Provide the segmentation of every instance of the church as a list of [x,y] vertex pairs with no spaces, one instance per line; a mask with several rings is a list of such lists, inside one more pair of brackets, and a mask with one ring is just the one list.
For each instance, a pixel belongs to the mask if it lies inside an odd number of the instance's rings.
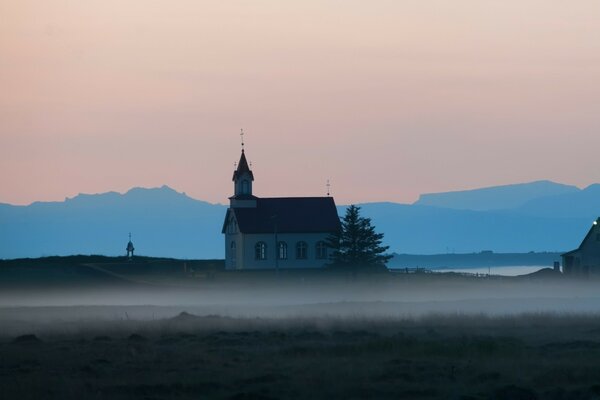
[[233,175],[234,195],[229,198],[230,203],[221,232],[225,235],[225,269],[236,270],[322,268],[328,264],[331,250],[326,244],[327,238],[342,229],[333,197],[301,197],[259,198],[253,194],[254,175],[247,161],[242,143],[241,156]]

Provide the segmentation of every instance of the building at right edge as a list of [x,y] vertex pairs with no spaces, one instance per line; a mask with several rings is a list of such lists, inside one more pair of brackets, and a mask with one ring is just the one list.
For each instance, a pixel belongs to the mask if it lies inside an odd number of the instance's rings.
[[565,253],[561,255],[562,259],[563,273],[567,274],[580,275],[600,274],[600,217],[594,223],[578,248],[569,252]]

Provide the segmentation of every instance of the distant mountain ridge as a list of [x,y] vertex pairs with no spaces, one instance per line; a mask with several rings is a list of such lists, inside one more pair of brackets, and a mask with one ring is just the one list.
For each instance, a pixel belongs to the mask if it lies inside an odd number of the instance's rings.
[[112,192],[90,195],[84,193],[63,202],[37,202],[27,206],[0,205],[0,258],[33,257],[48,255],[92,254],[115,255],[124,254],[128,232],[132,233],[137,252],[147,255],[166,256],[170,254],[183,258],[218,258],[221,254],[222,241],[219,233],[226,206],[193,199],[166,186],[158,188],[134,188],[123,194]]
[[554,216],[565,218],[587,218],[591,217],[596,218],[600,215],[600,184],[593,184],[577,192],[572,192],[558,195],[535,198],[529,201],[515,210],[518,212],[527,215],[543,217]]
[[431,206],[454,209],[467,210],[482,211],[510,209],[522,206],[534,200],[549,196],[568,194],[575,194],[581,191],[577,186],[565,185],[545,180],[528,183],[516,184],[482,188],[478,189],[428,194],[424,194],[413,204],[418,205]]
[[[362,204],[363,214],[372,219],[378,231],[383,232],[391,252],[410,254],[465,253],[491,250],[495,252],[564,251],[577,247],[590,225],[600,214],[600,185],[596,184],[583,189],[546,181],[466,191],[425,195],[414,204],[383,203]],[[136,253],[149,256],[202,259],[222,258],[224,249],[221,228],[227,206],[196,200],[167,186],[156,188],[134,188],[125,193],[82,194],[61,202],[36,202],[26,206],[0,204],[0,258],[36,257],[50,255],[92,254],[115,255],[124,254],[128,233],[132,232]],[[340,217],[344,214],[345,206],[339,206]]]

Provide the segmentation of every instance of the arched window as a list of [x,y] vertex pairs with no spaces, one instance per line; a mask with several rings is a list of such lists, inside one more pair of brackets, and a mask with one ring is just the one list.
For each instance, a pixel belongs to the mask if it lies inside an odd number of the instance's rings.
[[306,259],[307,257],[307,246],[306,242],[302,241],[301,241],[296,244],[296,258],[299,259]]
[[232,234],[238,233],[237,232],[237,224],[235,218],[232,217],[229,222],[228,226],[227,227],[227,233]]
[[249,194],[249,184],[248,180],[243,180],[242,183],[241,188],[242,194]]
[[320,241],[316,243],[316,258],[319,259],[326,259],[327,257],[327,246],[325,242],[324,241]]
[[235,265],[237,256],[237,253],[236,248],[237,250],[236,242],[234,241],[232,241],[230,245],[230,258],[232,265]]
[[279,242],[278,245],[278,253],[277,255],[279,260],[285,260],[288,258],[287,251],[287,247],[288,247],[286,242]]
[[257,242],[255,246],[255,259],[258,260],[266,260],[267,258],[267,246],[265,242]]

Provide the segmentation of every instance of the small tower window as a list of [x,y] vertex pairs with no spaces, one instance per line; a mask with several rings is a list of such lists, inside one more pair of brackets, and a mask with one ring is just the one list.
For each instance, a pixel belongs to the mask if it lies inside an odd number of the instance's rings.
[[296,258],[299,259],[306,259],[307,257],[307,246],[306,242],[302,241],[296,244]]
[[255,246],[255,259],[258,260],[266,260],[267,258],[267,246],[265,242],[257,242]]
[[248,180],[243,180],[241,186],[241,190],[242,194],[246,195],[249,194],[249,184]]
[[279,242],[278,245],[278,259],[282,260],[286,260],[288,258],[287,251],[287,243],[285,242]]
[[327,257],[327,246],[325,242],[323,241],[319,241],[316,245],[316,258],[319,259],[326,259]]

